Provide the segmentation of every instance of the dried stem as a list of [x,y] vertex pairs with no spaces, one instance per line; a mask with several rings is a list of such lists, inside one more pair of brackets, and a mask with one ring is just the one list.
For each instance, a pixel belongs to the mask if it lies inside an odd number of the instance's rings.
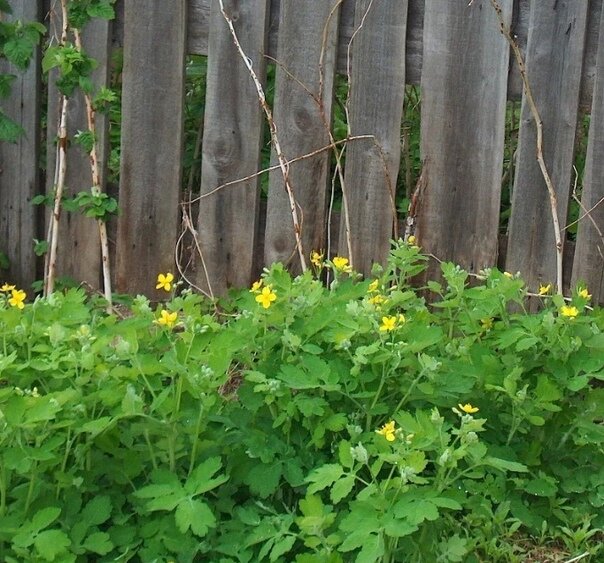
[[523,83],[525,98],[527,102],[535,123],[537,136],[536,147],[538,163],[548,191],[556,246],[556,275],[557,293],[562,295],[563,285],[563,244],[559,222],[557,197],[553,182],[547,168],[543,154],[543,124],[529,83],[526,66],[520,49],[509,28],[505,23],[503,16],[502,9],[497,0],[490,0],[494,8],[500,25],[500,29],[510,46],[517,62]]
[[226,13],[224,5],[224,0],[218,0],[222,15],[228,26],[235,45],[244,63],[247,68],[256,88],[259,101],[266,116],[272,140],[281,171],[283,176],[285,188],[289,201],[297,250],[303,272],[307,270],[306,260],[302,244],[301,231],[301,226],[298,217],[297,205],[289,178],[289,164],[282,151],[271,109],[268,105],[263,88],[253,68],[252,60],[245,53],[240,43],[232,21],[228,14]]
[[[92,100],[89,94],[84,91],[88,127],[92,135],[93,141],[89,156],[92,178],[92,184],[91,191],[94,196],[101,195],[101,180],[97,146],[96,123],[96,113],[93,107]],[[109,248],[106,223],[103,218],[98,218],[97,222],[99,233],[102,263],[104,296],[111,307],[112,302],[112,293]],[[83,51],[80,30],[74,29],[74,36],[77,49]]]

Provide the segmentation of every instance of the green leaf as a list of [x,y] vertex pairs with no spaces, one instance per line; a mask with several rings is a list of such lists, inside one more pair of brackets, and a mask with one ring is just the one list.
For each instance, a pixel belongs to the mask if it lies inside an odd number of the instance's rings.
[[24,129],[19,125],[12,120],[7,116],[0,110],[0,141],[4,141],[12,143],[16,143],[21,135],[24,133]]
[[105,495],[94,497],[90,502],[88,502],[81,512],[81,519],[87,522],[91,526],[97,526],[107,521],[110,517],[112,510],[112,505],[110,497]]
[[306,479],[307,482],[312,483],[308,488],[308,493],[313,494],[330,486],[338,480],[344,473],[342,466],[338,464],[327,464],[312,471]]
[[220,469],[222,464],[220,457],[213,457],[205,461],[196,467],[187,481],[184,488],[187,493],[193,495],[198,495],[213,489],[226,482],[229,478],[227,475],[222,475],[216,478],[212,479],[213,475]]
[[278,488],[282,472],[282,464],[278,462],[271,464],[266,464],[260,463],[251,470],[246,477],[245,481],[248,485],[253,493],[257,494],[262,498],[266,498],[275,492]]
[[31,526],[32,530],[37,531],[41,530],[47,527],[58,518],[59,514],[61,513],[61,509],[58,507],[48,507],[39,511],[33,516]]
[[351,492],[354,486],[355,482],[355,475],[349,475],[335,482],[332,488],[330,493],[330,497],[333,503],[337,504]]
[[190,498],[186,498],[178,504],[175,513],[175,520],[178,528],[181,533],[185,534],[190,528],[194,534],[200,537],[206,536],[210,528],[216,527],[216,520],[214,515],[208,505],[202,501]]
[[100,18],[108,20],[111,20],[115,18],[115,12],[109,0],[102,0],[89,6],[86,10],[88,15],[92,18]]
[[47,561],[53,561],[60,554],[65,551],[72,544],[69,538],[62,530],[45,530],[38,534],[34,540],[34,544],[40,556]]
[[0,0],[0,11],[8,14],[12,14],[12,9],[8,2],[8,0]]
[[483,463],[490,466],[503,471],[524,472],[528,472],[528,468],[523,464],[490,456],[484,457]]
[[539,478],[530,481],[524,486],[524,490],[528,493],[536,496],[547,497],[554,497],[558,489],[552,479]]
[[111,540],[109,534],[105,532],[96,532],[88,536],[84,542],[83,547],[87,550],[100,555],[105,555],[111,551],[115,547]]
[[6,98],[10,95],[11,91],[11,84],[15,79],[17,75],[9,74],[0,74],[0,99]]

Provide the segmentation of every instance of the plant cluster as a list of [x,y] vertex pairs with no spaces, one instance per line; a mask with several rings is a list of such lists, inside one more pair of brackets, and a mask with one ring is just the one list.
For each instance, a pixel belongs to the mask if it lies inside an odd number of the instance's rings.
[[[543,311],[527,315],[522,309],[525,291],[521,277],[489,269],[470,285],[467,272],[451,264],[443,264],[444,283],[431,282],[419,293],[408,282],[425,267],[418,246],[401,242],[394,245],[389,265],[370,280],[359,279],[344,259],[325,260],[319,252],[311,256],[312,269],[294,279],[277,263],[252,287],[216,303],[180,288],[172,273],[159,274],[156,285],[171,298],[155,307],[142,295],[130,301],[126,318],[107,313],[104,301],[75,288],[23,305],[25,295],[6,283],[0,290],[0,559],[7,562],[28,561],[295,561],[300,563],[398,561],[521,561],[521,537],[545,544],[554,538],[569,552],[602,553],[598,542],[604,523],[604,387],[604,316],[589,309],[589,292],[579,287],[569,304],[542,287]],[[421,294],[429,291],[439,299],[428,307]],[[329,269],[333,281],[326,287],[319,279]]]

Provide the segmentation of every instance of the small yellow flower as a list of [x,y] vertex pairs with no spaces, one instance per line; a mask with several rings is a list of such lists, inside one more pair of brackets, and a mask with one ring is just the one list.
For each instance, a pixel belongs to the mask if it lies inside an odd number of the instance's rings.
[[473,406],[469,403],[463,405],[462,404],[458,404],[459,409],[468,414],[473,414],[479,411],[479,408]]
[[272,290],[271,286],[265,286],[259,294],[255,298],[257,302],[261,304],[263,308],[267,309],[271,306],[272,302],[276,300],[276,294]]
[[481,319],[481,325],[482,329],[487,331],[491,329],[493,326],[493,319],[489,317]]
[[379,328],[380,332],[385,332],[394,330],[396,328],[398,320],[396,316],[383,316],[382,319],[382,323]]
[[395,440],[395,421],[390,421],[382,426],[379,430],[376,430],[376,433],[381,435],[385,437],[387,441],[391,442]]
[[383,295],[379,294],[377,294],[369,298],[368,302],[373,305],[375,306],[379,306],[387,302],[387,298]]
[[177,312],[170,312],[166,310],[162,310],[160,314],[160,318],[156,319],[154,322],[159,325],[164,326],[168,328],[172,328],[175,324],[178,316]]
[[313,265],[318,268],[322,268],[324,255],[325,254],[314,251],[311,254],[310,260]]
[[406,321],[406,319],[404,315],[403,314],[399,314],[398,317],[397,322],[400,326],[400,324],[404,324]]
[[565,317],[572,318],[570,319],[577,317],[579,313],[578,309],[574,306],[569,306],[565,305],[560,308],[560,314]]
[[337,256],[333,258],[333,263],[336,270],[346,273],[352,273],[352,268],[349,263],[349,259],[344,257]]
[[3,292],[10,292],[16,289],[16,287],[15,285],[11,285],[7,283],[5,283],[0,287],[0,291]]
[[551,284],[544,285],[540,285],[539,290],[539,295],[542,296],[548,294],[551,290],[552,285]]
[[514,278],[513,277],[513,274],[509,272],[506,271],[502,274],[506,277],[510,279]]
[[158,274],[157,279],[156,289],[163,289],[168,293],[171,289],[173,284],[174,276],[173,274],[169,272],[165,274]]
[[26,297],[26,293],[22,290],[13,289],[11,292],[11,296],[8,301],[10,305],[19,309],[24,309],[24,301]]
[[587,288],[583,288],[578,291],[578,296],[584,299],[588,299],[587,300],[591,299],[592,295],[588,293],[588,289]]
[[379,291],[379,287],[378,289],[379,284],[379,280],[376,279],[371,282],[368,287],[368,293],[374,293]]
[[263,280],[261,279],[259,280],[254,282],[250,290],[251,293],[258,293],[263,285]]
[[417,240],[415,236],[414,235],[410,235],[407,240],[408,244],[411,245],[415,245]]

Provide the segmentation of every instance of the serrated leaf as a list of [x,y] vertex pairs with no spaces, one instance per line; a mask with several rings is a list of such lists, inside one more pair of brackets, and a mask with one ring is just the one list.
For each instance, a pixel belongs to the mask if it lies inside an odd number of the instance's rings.
[[12,82],[16,79],[16,75],[10,74],[0,74],[0,99],[6,98],[10,95]]
[[71,544],[69,537],[62,530],[45,530],[38,534],[34,540],[34,544],[40,556],[43,559],[47,561],[53,561],[58,555],[66,550]]
[[312,483],[308,488],[308,493],[313,494],[330,486],[342,476],[344,472],[342,466],[338,464],[327,464],[312,471],[306,479],[307,482]]
[[92,18],[100,18],[108,20],[111,20],[115,18],[115,13],[111,4],[108,0],[106,1],[102,1],[91,5],[87,7],[87,14]]
[[203,537],[208,534],[209,528],[216,528],[216,518],[207,504],[197,499],[189,501],[189,505],[185,510],[185,514],[181,515],[182,520],[181,525],[184,525],[184,517],[186,516],[190,517],[190,528],[195,535],[199,537]]
[[83,547],[89,551],[96,553],[100,555],[105,555],[111,551],[114,546],[112,542],[108,533],[104,532],[95,532],[86,538]]
[[212,477],[221,467],[222,463],[220,457],[213,457],[205,461],[196,467],[187,481],[184,488],[190,495],[198,495],[213,489],[217,487],[228,480],[229,476],[222,475],[217,478],[212,479]]
[[333,503],[337,504],[351,492],[354,486],[355,482],[355,475],[349,475],[335,482],[332,488],[330,493],[330,497]]
[[12,143],[16,143],[24,131],[22,127],[16,123],[7,116],[0,110],[0,141],[3,141]]
[[61,513],[61,509],[58,507],[48,507],[39,511],[33,516],[31,526],[32,530],[36,532],[43,529],[47,527],[58,518],[59,514]]
[[293,535],[287,535],[274,542],[273,547],[270,553],[269,557],[271,562],[277,561],[281,556],[289,552],[293,546],[297,538]]
[[282,472],[282,464],[280,462],[272,464],[258,464],[250,471],[245,480],[252,492],[257,494],[262,498],[266,498],[272,494],[277,490]]

